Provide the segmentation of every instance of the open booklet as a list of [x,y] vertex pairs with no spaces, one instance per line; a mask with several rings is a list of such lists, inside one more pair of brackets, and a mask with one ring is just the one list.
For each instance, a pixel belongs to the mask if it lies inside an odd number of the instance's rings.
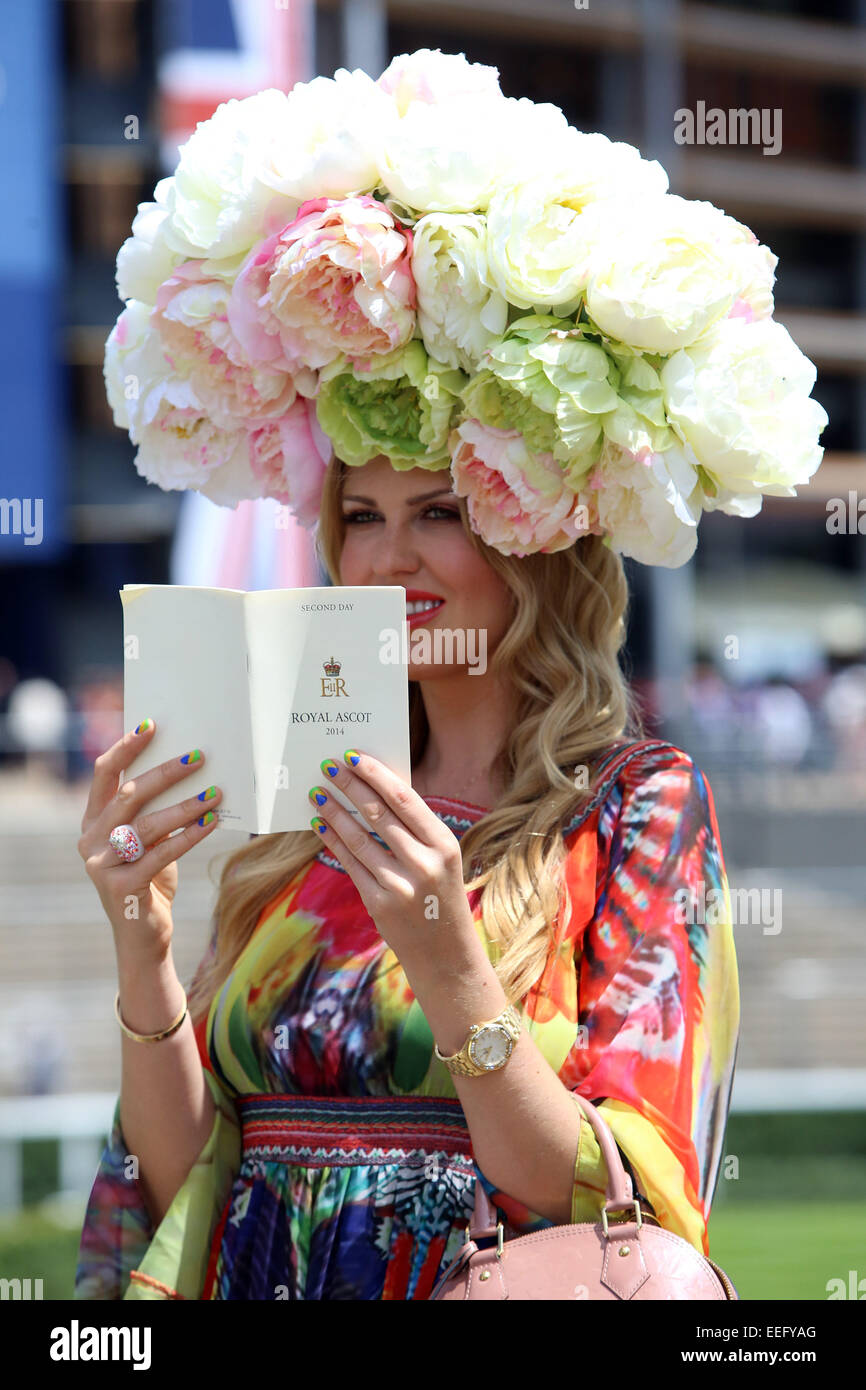
[[[157,729],[144,754],[124,774],[130,777],[198,747],[207,755],[199,776],[194,772],[149,800],[146,810],[160,810],[216,783],[223,792],[216,814],[226,828],[263,833],[307,829],[316,810],[307,793],[312,786],[330,784],[319,763],[329,755],[339,762],[349,747],[373,754],[406,782],[411,782],[409,730],[405,589],[398,586],[321,587],[251,591],[191,586],[126,584],[120,592],[124,627],[124,727],[133,728],[145,717],[153,717]],[[352,803],[334,787],[333,796],[362,823],[367,824]]]

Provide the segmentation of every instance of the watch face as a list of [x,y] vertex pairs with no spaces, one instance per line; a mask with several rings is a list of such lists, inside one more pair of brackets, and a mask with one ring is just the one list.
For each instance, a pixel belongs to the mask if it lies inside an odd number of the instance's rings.
[[469,1052],[472,1059],[476,1064],[487,1069],[495,1069],[501,1066],[510,1055],[513,1045],[513,1040],[503,1028],[496,1026],[482,1028],[470,1043]]

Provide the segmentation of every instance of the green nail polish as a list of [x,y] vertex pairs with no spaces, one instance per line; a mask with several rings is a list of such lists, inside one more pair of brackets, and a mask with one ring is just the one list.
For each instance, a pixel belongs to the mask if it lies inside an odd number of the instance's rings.
[[180,759],[181,763],[189,765],[201,760],[202,754],[199,749],[194,749],[181,757]]
[[339,770],[338,764],[332,758],[325,758],[320,764],[321,769],[328,775],[333,778]]
[[328,800],[327,795],[320,787],[314,785],[308,792],[308,797],[315,800],[316,804],[320,806],[325,804]]
[[150,718],[146,718],[137,726],[134,732],[137,734],[141,734],[148,731],[149,729],[153,727],[153,722]]
[[215,814],[212,810],[209,810],[199,819],[198,823],[201,827],[211,823],[215,818]]
[[327,828],[326,822],[319,817],[313,817],[311,820],[311,825],[314,830],[321,834],[324,834]]
[[357,765],[360,759],[360,754],[355,749],[347,749],[344,754],[344,759],[353,766]]
[[203,801],[211,799],[216,795],[216,786],[212,786],[207,789],[198,795],[198,799]]

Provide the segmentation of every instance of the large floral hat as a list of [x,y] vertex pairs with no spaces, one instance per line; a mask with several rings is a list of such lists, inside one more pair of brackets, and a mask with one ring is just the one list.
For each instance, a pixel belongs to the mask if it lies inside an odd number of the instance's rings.
[[224,103],[182,146],[176,171],[140,207],[117,261],[117,287],[125,306],[106,343],[105,380],[116,423],[130,432],[139,473],[165,490],[193,489],[230,508],[245,498],[275,497],[311,529],[317,525],[325,467],[335,453],[351,467],[385,454],[395,469],[449,470],[476,533],[504,555],[559,551],[594,533],[620,554],[672,568],[691,558],[703,510],[752,517],[766,495],[794,495],[820,464],[826,412],[811,396],[816,370],[772,315],[776,257],[749,229],[711,204],[669,194],[666,171],[627,144],[573,128],[556,106],[503,96],[497,70],[436,49],[396,57],[377,81],[358,69]]

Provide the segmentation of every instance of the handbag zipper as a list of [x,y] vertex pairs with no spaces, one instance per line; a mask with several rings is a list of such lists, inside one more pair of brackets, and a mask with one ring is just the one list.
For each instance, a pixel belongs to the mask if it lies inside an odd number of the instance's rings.
[[730,1300],[737,1298],[737,1294],[730,1281],[724,1272],[708,1255],[704,1257],[713,1269],[719,1278],[726,1292],[726,1297]]

